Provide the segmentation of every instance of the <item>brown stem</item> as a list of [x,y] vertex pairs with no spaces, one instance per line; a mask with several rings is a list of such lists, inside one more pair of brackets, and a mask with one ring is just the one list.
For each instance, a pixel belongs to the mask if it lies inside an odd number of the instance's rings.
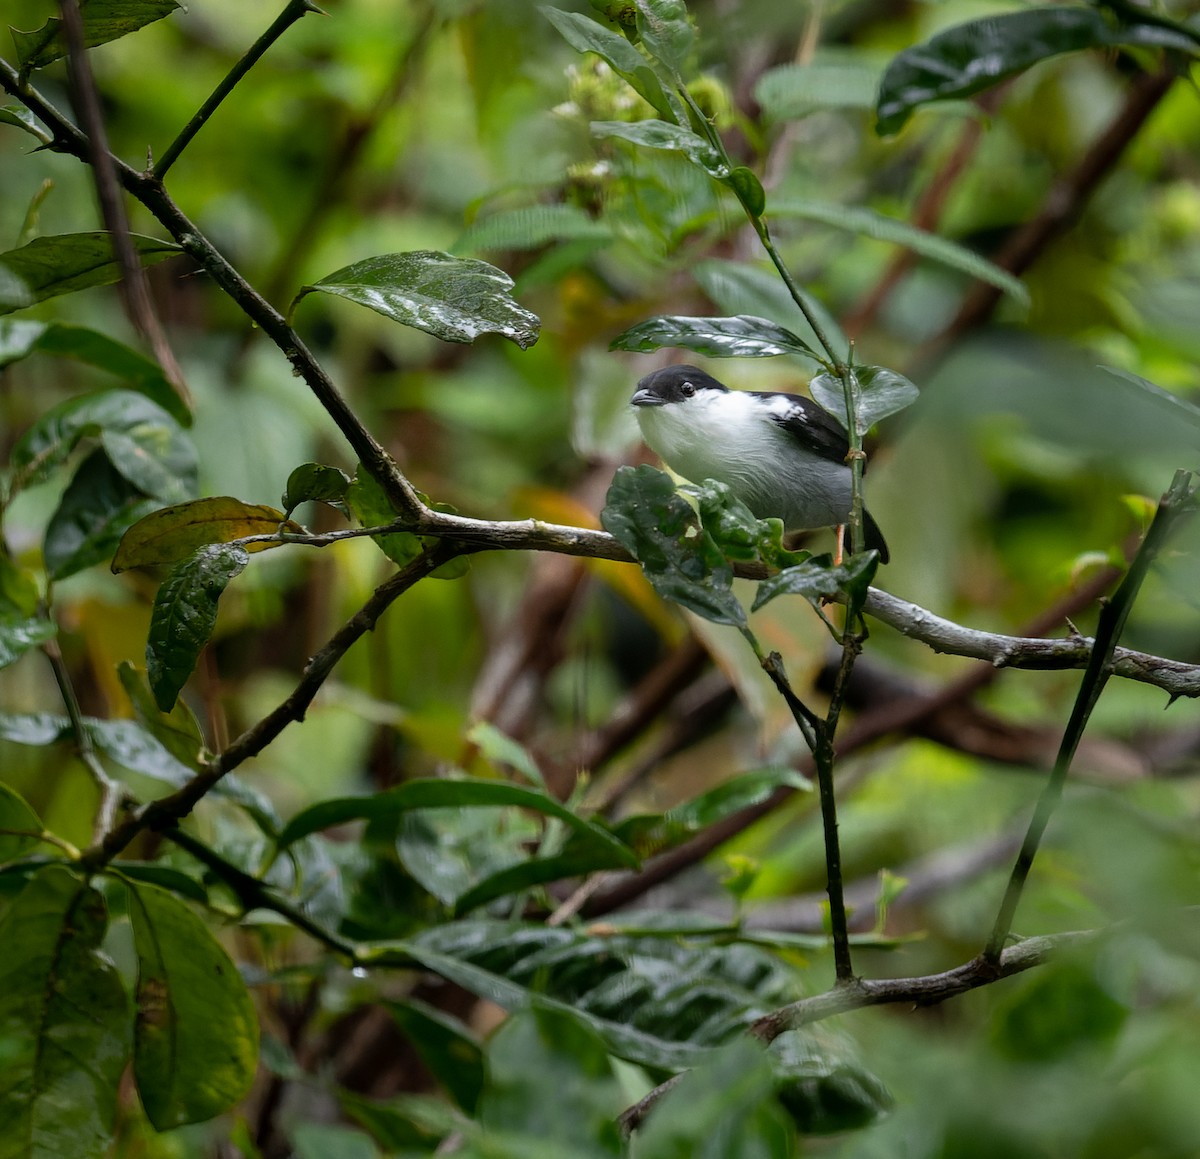
[[111,236],[114,254],[121,271],[120,291],[126,313],[135,329],[149,344],[166,377],[185,404],[190,407],[191,400],[182,371],[175,358],[150,297],[146,276],[131,239],[127,214],[113,156],[110,151],[101,107],[84,41],[83,23],[77,0],[58,0],[63,31],[68,50],[68,71],[70,100],[87,139],[87,160],[91,166],[102,219]]

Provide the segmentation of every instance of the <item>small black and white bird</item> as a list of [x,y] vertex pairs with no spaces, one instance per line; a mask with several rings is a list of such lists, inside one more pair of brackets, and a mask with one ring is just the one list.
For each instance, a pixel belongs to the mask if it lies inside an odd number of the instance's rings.
[[[757,518],[780,518],[788,532],[826,527],[840,528],[848,522],[851,503],[851,470],[845,459],[850,448],[845,431],[832,416],[807,398],[785,393],[731,390],[696,366],[676,365],[653,372],[640,380],[631,399],[645,443],[675,472],[696,483],[712,479],[726,484]],[[864,546],[878,550],[882,564],[890,559],[887,545],[875,520],[864,510]]]

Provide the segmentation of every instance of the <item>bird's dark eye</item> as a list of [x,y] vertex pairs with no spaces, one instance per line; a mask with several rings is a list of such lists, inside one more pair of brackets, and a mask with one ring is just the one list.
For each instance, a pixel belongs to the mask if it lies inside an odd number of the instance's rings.
[[686,397],[694,395],[696,389],[692,382],[684,380],[681,384],[680,389],[682,394]]

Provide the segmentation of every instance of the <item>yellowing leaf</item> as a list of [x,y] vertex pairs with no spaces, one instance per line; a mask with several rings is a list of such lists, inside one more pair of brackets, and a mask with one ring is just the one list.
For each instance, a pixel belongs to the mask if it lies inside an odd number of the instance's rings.
[[[286,520],[282,512],[266,505],[245,503],[233,497],[212,497],[166,507],[150,514],[131,526],[123,537],[112,563],[114,574],[132,568],[178,563],[201,547],[216,543],[226,543],[249,536],[275,534],[281,527],[292,534],[303,534],[304,528],[293,521]],[[278,546],[278,542],[265,541],[244,545],[247,551],[255,552]]]

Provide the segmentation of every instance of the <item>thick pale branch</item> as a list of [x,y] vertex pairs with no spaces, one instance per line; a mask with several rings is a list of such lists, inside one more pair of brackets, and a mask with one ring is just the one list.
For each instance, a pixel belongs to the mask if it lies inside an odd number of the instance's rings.
[[[1090,658],[1093,640],[1080,634],[1058,639],[1015,637],[965,627],[873,587],[863,608],[866,613],[938,652],[985,660],[997,667],[1050,670],[1085,668]],[[1159,687],[1173,697],[1200,697],[1200,667],[1120,647],[1114,650],[1111,668],[1112,674]]]

